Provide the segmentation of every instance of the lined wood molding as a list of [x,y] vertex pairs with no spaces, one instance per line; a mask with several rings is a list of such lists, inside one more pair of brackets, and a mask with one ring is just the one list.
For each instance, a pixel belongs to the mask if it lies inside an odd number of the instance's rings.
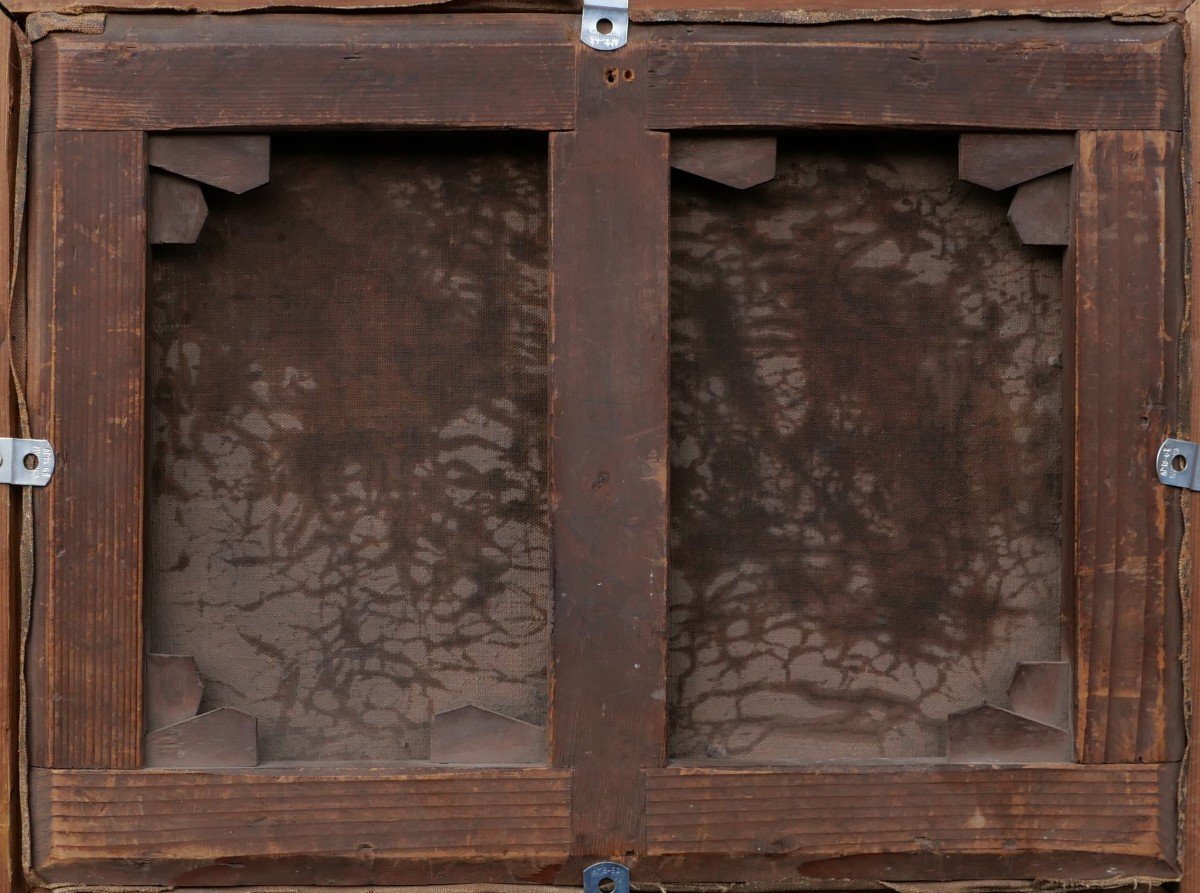
[[667,883],[772,880],[826,877],[848,880],[964,880],[999,877],[1074,880],[1144,876],[1166,878],[1178,876],[1174,846],[1177,766],[1084,766],[1069,764],[1011,767],[990,765],[970,767],[929,764],[901,767],[867,766],[741,769],[723,768],[667,768],[646,771],[648,861],[639,864],[647,879]]
[[134,132],[43,134],[32,141],[32,179],[30,219],[29,402],[33,430],[53,443],[57,452],[56,475],[49,486],[35,493],[36,589],[29,661],[31,758],[33,765],[69,768],[134,768],[140,765],[142,726],[142,536],[144,436],[144,314],[147,256],[144,134]]
[[1183,302],[1182,257],[1183,219],[1178,135],[1172,132],[1081,132],[1075,174],[1073,249],[1067,274],[1074,305],[1075,404],[1074,475],[1077,755],[1083,762],[1159,762],[1180,760],[1183,750],[1181,612],[1178,573],[1181,521],[1178,492],[1158,485],[1153,466],[1158,444],[1174,428],[1177,403],[1177,359]]
[[[768,0],[634,0],[629,13],[634,22],[735,22],[785,24],[818,24],[827,22],[897,18],[924,20],[960,19],[990,16],[1050,16],[1066,18],[1098,18],[1111,16],[1165,18],[1183,11],[1187,6],[1186,0],[993,0],[988,3],[970,3],[965,0],[883,0],[872,5],[858,0],[818,0],[811,2]],[[9,0],[5,7],[14,13],[50,12],[71,13],[102,11],[160,11],[207,12],[270,11],[276,9],[346,10],[431,9],[445,8],[451,0]],[[581,0],[453,0],[456,11],[475,9],[499,12],[539,12],[579,13]]]
[[[874,21],[889,18],[936,20],[973,18],[988,16],[1043,16],[1089,18],[1112,16],[1138,16],[1167,17],[1188,7],[1186,0],[1031,0],[992,0],[988,3],[960,0],[884,0],[872,4],[857,0],[817,0],[813,3],[793,0],[632,0],[631,17],[638,22],[732,22],[778,24],[815,24],[860,19]],[[17,0],[18,5],[55,2],[51,0]]]
[[[18,771],[19,668],[20,586],[19,575],[21,490],[0,486],[0,656],[3,673],[0,677],[0,893],[10,893],[23,887],[20,857],[20,833]],[[13,345],[11,329],[10,285],[12,273],[14,188],[18,149],[18,110],[21,82],[17,38],[18,25],[10,21],[0,24],[0,200],[0,290],[3,294],[0,309],[0,436],[21,436],[11,371]],[[17,364],[23,363],[23,354],[18,353]]]
[[[1188,735],[1193,747],[1200,738],[1200,660],[1196,660],[1196,643],[1200,641],[1200,610],[1196,609],[1200,584],[1200,495],[1189,493],[1181,496],[1185,512],[1187,585],[1192,608],[1189,613],[1187,631],[1193,655],[1187,666],[1186,684],[1191,704],[1188,727]],[[1188,316],[1188,327],[1183,334],[1186,362],[1183,372],[1187,384],[1183,386],[1181,396],[1186,402],[1186,413],[1181,413],[1182,435],[1193,440],[1200,436],[1200,314],[1195,310],[1196,276],[1200,268],[1200,240],[1193,237],[1188,243],[1191,275],[1188,284],[1188,296],[1193,308]],[[1197,807],[1195,792],[1200,791],[1200,756],[1194,749],[1185,764],[1184,790],[1192,792],[1188,799],[1192,807],[1181,814],[1180,856],[1184,868],[1179,893],[1200,893],[1200,811]],[[1193,106],[1188,123],[1188,149],[1184,154],[1189,195],[1187,227],[1195,232],[1200,204],[1200,184],[1197,180],[1197,149],[1200,145],[1200,117]],[[1187,9],[1186,22],[1191,48],[1200,47],[1200,7],[1193,4]],[[1194,51],[1188,54],[1188,70],[1189,94],[1194,97],[1200,94],[1200,59]]]
[[646,60],[635,34],[627,48],[611,53],[580,50],[578,131],[551,135],[551,493],[554,569],[550,733],[552,765],[574,768],[572,856],[561,881],[575,884],[586,861],[619,856],[641,849],[643,809],[641,769],[665,763],[668,374],[668,251],[669,137],[645,130]]
[[34,130],[151,130],[298,127],[377,127],[569,129],[573,125],[575,66],[578,22],[561,16],[447,15],[337,16],[281,14],[230,16],[111,15],[102,35],[55,33],[36,44]]
[[550,769],[423,771],[325,769],[313,772],[282,769],[205,771],[159,770],[138,772],[34,770],[30,794],[35,827],[34,856],[40,873],[49,881],[75,883],[143,883],[188,885],[452,883],[496,877],[498,863],[514,883],[561,865],[569,840],[570,772]]
[[868,25],[833,25],[818,29],[784,29],[767,26],[662,26],[652,29],[655,46],[650,52],[651,126],[661,129],[720,126],[807,127],[822,125],[972,127],[1052,130],[1149,128],[1178,129],[1182,123],[1182,41],[1178,25],[1131,26],[1102,22],[1072,23],[990,21],[949,24],[896,23]]

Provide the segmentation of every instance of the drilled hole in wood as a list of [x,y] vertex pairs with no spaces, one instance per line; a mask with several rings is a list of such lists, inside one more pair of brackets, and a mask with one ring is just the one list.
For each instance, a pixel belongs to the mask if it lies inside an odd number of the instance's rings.
[[633,70],[627,69],[623,73],[623,77],[625,81],[629,82],[635,80],[635,74]]
[[614,84],[618,82],[618,69],[612,68],[606,70],[604,76],[607,83]]

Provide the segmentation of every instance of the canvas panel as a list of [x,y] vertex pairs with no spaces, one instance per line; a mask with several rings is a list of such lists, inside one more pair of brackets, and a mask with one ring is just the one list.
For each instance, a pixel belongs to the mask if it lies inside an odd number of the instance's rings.
[[1059,659],[1061,620],[1062,364],[1061,251],[1022,247],[1005,217],[1010,194],[958,182],[953,136],[803,135],[781,141],[777,179],[742,192],[676,172],[672,182],[671,360],[670,751],[677,758],[765,761],[925,757],[943,754],[945,715],[987,701],[1000,704],[1017,661]]
[[206,189],[210,216],[196,246],[155,247],[150,310],[146,599],[150,648],[195,656],[206,683],[205,707],[235,706],[258,717],[263,760],[398,760],[427,758],[429,719],[434,712],[470,702],[536,724],[545,720],[549,573],[547,483],[547,177],[545,137],[395,135],[273,138],[271,183],[239,197]]

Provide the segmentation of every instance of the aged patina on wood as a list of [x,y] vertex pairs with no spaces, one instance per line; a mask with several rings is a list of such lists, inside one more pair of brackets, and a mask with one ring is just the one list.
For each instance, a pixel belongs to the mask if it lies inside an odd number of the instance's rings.
[[[815,32],[718,26],[636,28],[629,49],[606,57],[578,46],[573,16],[432,16],[413,18],[290,16],[216,19],[110,16],[105,35],[54,35],[39,44],[31,231],[31,393],[35,424],[60,445],[59,477],[39,498],[39,582],[30,668],[34,863],[48,881],[67,883],[230,885],[294,883],[298,865],[276,853],[302,853],[305,884],[405,884],[491,882],[573,883],[588,860],[620,858],[645,882],[822,880],[1098,879],[1178,876],[1174,816],[1182,734],[1177,587],[1178,497],[1151,485],[1148,455],[1175,423],[1175,354],[1182,301],[1179,130],[1183,122],[1179,26],[1052,23],[840,26]],[[142,771],[141,470],[148,131],[365,127],[556,131],[551,138],[551,503],[556,541],[549,766],[499,769],[416,767]],[[692,128],[809,128],[847,125],[1076,131],[1068,272],[1066,537],[1067,621],[1076,650],[1076,765],[771,767],[669,766],[666,753],[667,255],[669,131]]]

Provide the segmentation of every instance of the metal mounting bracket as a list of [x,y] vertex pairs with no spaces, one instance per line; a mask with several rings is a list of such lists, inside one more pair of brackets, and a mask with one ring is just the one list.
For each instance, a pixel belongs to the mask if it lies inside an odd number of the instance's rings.
[[1200,476],[1196,475],[1200,467],[1198,460],[1200,456],[1200,444],[1182,439],[1167,438],[1160,447],[1156,459],[1156,469],[1159,480],[1164,485],[1200,491]]
[[629,23],[628,0],[584,0],[581,29],[581,41],[591,48],[603,51],[611,51],[621,48],[627,43]]
[[630,871],[625,865],[615,862],[600,862],[587,867],[583,873],[583,893],[630,893]]
[[47,440],[11,438],[0,438],[0,484],[44,487],[50,482],[55,466],[55,453],[51,444]]

